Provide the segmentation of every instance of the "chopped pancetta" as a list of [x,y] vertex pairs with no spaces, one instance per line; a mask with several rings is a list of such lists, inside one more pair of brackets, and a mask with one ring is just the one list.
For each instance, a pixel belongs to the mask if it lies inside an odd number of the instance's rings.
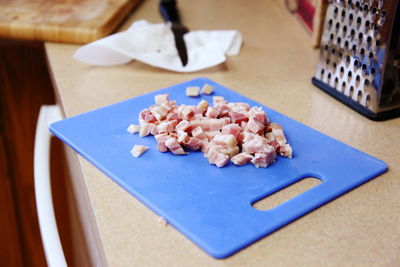
[[186,90],[186,95],[192,97],[198,97],[199,95],[200,88],[196,86],[192,86],[194,87],[187,87]]
[[245,165],[249,163],[253,157],[252,155],[245,152],[242,152],[232,157],[231,160],[235,165],[241,166]]
[[171,137],[169,137],[165,142],[165,144],[172,153],[176,155],[182,155],[187,154],[175,138]]
[[131,150],[131,154],[135,157],[138,158],[140,156],[149,149],[149,147],[141,145],[134,145]]
[[127,131],[131,133],[132,134],[136,133],[140,131],[140,125],[136,125],[132,124],[127,128]]
[[205,83],[201,90],[201,94],[209,95],[212,94],[213,90],[214,90],[213,86],[206,84]]
[[[258,168],[265,168],[274,162],[277,155],[288,158],[292,158],[292,147],[288,144],[281,125],[270,121],[261,107],[251,107],[246,103],[228,103],[223,96],[213,96],[213,106],[209,106],[208,101],[202,100],[196,105],[177,105],[175,101],[170,101],[167,93],[154,96],[155,104],[139,112],[139,125],[130,125],[127,130],[131,134],[138,132],[141,137],[153,135],[157,143],[158,151],[163,152],[171,151],[174,155],[183,155],[188,153],[184,149],[195,151],[201,150],[210,163],[222,168],[230,162],[238,166],[246,165],[250,162]],[[139,156],[149,148],[142,146],[136,146],[131,151],[132,155]],[[199,96],[199,87],[187,87],[187,96]],[[203,85],[202,94],[211,94],[213,89],[210,85]]]

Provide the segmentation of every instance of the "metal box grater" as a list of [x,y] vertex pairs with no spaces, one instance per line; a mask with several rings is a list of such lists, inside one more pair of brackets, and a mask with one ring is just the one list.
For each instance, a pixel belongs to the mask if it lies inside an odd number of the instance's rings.
[[323,33],[321,38],[320,55],[315,76],[312,80],[315,85],[358,112],[373,120],[383,120],[400,116],[400,7],[399,0],[330,0],[325,18]]

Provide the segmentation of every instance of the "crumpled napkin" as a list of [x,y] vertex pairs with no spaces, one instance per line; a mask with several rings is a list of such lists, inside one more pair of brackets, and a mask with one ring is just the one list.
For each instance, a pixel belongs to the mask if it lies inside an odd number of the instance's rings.
[[242,38],[241,33],[235,30],[197,31],[191,31],[184,35],[188,56],[188,64],[183,67],[176,48],[173,34],[170,28],[169,24],[162,23],[158,24],[153,24],[144,20],[140,20],[133,23],[126,31],[114,34],[80,47],[74,54],[74,58],[91,65],[108,66],[112,65],[125,64],[135,59],[153,66],[177,72],[193,72],[217,65],[225,61],[227,56],[237,55],[240,51],[242,43]]

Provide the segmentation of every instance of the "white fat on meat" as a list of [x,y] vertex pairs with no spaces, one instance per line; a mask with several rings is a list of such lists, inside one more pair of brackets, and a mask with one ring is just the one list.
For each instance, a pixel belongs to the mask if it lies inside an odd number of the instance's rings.
[[199,95],[200,87],[194,86],[190,87],[187,87],[186,90],[186,95],[190,97],[198,97]]
[[159,105],[160,105],[169,101],[169,94],[158,94],[160,95],[155,95],[154,99],[156,104]]
[[209,95],[213,93],[214,87],[210,85],[206,84],[205,83],[201,90],[201,94]]
[[175,138],[171,137],[169,137],[165,142],[165,144],[172,153],[176,155],[182,155],[187,154],[179,143]]
[[140,125],[131,124],[127,129],[128,132],[132,134],[137,133],[140,131]]
[[245,152],[242,152],[232,157],[231,160],[234,164],[238,166],[242,166],[247,164],[251,161],[253,157],[252,155]]
[[137,158],[139,157],[145,152],[149,149],[149,147],[142,145],[134,145],[131,150],[131,154],[135,157]]

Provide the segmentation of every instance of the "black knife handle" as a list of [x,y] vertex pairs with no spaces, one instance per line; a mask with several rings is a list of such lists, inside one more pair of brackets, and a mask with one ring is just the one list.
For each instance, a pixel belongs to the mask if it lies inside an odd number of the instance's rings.
[[170,22],[180,23],[180,18],[179,13],[176,6],[176,1],[174,0],[160,0],[159,9],[160,12],[165,21]]

